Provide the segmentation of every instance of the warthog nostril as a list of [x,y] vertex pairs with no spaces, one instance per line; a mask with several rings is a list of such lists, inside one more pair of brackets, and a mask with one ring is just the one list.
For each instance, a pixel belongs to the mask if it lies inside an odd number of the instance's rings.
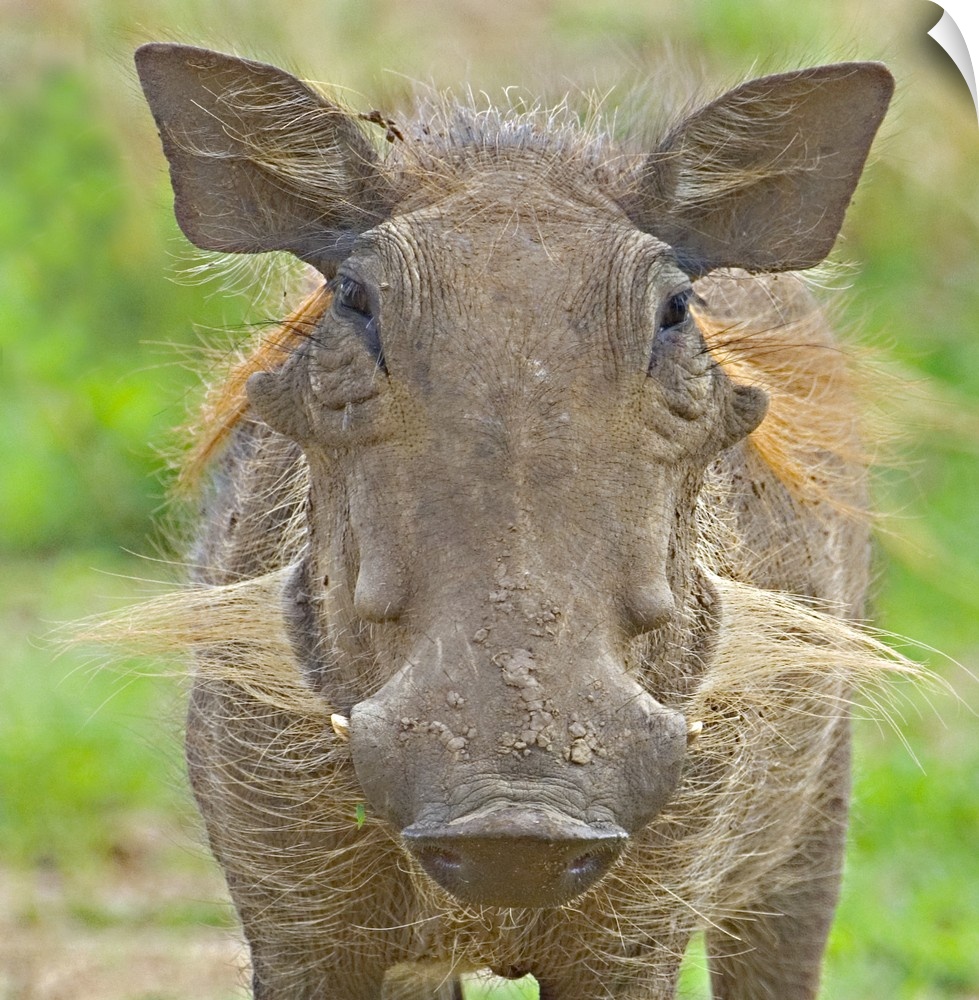
[[557,907],[586,891],[610,868],[628,838],[619,827],[598,828],[542,810],[516,810],[471,816],[445,824],[416,824],[403,831],[404,842],[429,877],[462,901],[504,907]]

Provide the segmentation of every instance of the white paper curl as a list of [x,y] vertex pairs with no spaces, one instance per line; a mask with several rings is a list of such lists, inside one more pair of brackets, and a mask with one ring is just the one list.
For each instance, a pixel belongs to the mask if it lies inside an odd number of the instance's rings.
[[[974,68],[965,34],[946,6],[939,21],[928,33],[948,54],[958,69],[969,89],[974,104],[979,116],[979,99]],[[970,36],[975,36],[976,20],[975,0],[967,0],[956,12],[956,16],[963,25]]]

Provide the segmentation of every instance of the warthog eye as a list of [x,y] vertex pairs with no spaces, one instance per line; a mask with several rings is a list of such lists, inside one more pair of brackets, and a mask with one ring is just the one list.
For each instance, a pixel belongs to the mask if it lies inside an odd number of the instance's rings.
[[368,292],[365,286],[349,277],[341,277],[338,281],[334,292],[336,305],[343,310],[348,310],[368,319],[372,319],[373,315]]
[[356,321],[365,345],[381,370],[387,372],[376,316],[373,312],[370,293],[365,285],[348,276],[340,276],[333,285],[334,297],[334,306],[337,312],[345,318],[352,318]]
[[683,324],[689,318],[689,304],[695,297],[692,288],[687,288],[670,296],[665,302],[661,308],[657,318],[657,330],[663,330]]

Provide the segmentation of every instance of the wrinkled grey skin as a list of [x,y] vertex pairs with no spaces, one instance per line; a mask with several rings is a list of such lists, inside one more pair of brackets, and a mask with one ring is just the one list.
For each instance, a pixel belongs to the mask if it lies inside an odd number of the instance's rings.
[[[251,415],[237,430],[206,504],[196,559],[201,582],[226,583],[292,564],[284,614],[299,672],[335,711],[350,718],[350,759],[365,800],[429,877],[464,904],[554,911],[591,889],[670,799],[681,777],[688,740],[682,702],[710,666],[720,614],[713,588],[697,561],[697,504],[725,504],[739,525],[744,549],[773,554],[747,582],[834,601],[858,615],[867,573],[863,535],[816,540],[801,508],[742,442],[766,414],[762,391],[733,383],[710,356],[686,307],[693,279],[706,297],[719,267],[774,272],[813,266],[829,253],[892,87],[887,71],[871,63],[824,68],[748,84],[685,120],[627,177],[600,183],[594,170],[547,155],[532,143],[497,143],[432,183],[410,179],[424,159],[381,162],[353,119],[277,69],[180,46],[150,45],[137,53],[140,75],[170,162],[178,219],[188,238],[203,248],[249,253],[286,249],[335,280],[335,298],[310,339],[274,370],[251,377]],[[393,944],[336,943],[332,953],[298,955],[276,930],[276,907],[235,863],[237,814],[252,807],[270,854],[288,857],[292,835],[248,750],[256,727],[287,733],[289,718],[241,718],[219,685],[200,680],[192,698],[187,747],[194,787],[252,948],[256,997],[377,997],[387,968],[413,959]],[[819,795],[833,805],[790,863],[830,873],[784,899],[769,899],[759,885],[756,910],[772,914],[709,936],[714,996],[812,998],[835,897],[847,795],[847,738],[844,722]],[[575,1000],[616,993],[552,938],[501,974],[535,973],[543,996]],[[391,911],[379,922],[370,891],[350,901],[350,927],[411,920],[411,879],[402,870],[371,873]],[[283,552],[284,523],[298,513],[282,484],[301,454],[310,469],[302,548]],[[260,92],[293,109],[298,137],[282,140],[266,161],[247,137],[271,129]],[[745,482],[764,483],[772,500],[756,509],[743,503]],[[297,149],[305,155],[300,173],[274,172]],[[669,996],[662,984],[621,996]],[[432,996],[438,986],[415,986],[403,995]],[[743,180],[734,186],[717,182],[724,169]]]

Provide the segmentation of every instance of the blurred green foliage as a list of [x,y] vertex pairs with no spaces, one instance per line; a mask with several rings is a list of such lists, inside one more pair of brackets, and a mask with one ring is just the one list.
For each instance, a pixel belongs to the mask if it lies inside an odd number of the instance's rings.
[[[0,842],[3,862],[77,869],[105,864],[121,847],[122,819],[134,811],[176,808],[179,752],[174,725],[170,748],[143,735],[149,719],[176,720],[175,704],[178,687],[171,681],[137,676],[130,672],[135,663],[118,663],[105,670],[100,659],[87,664],[65,654],[52,661],[53,650],[39,645],[34,637],[59,619],[66,621],[87,609],[93,589],[105,600],[132,592],[128,580],[106,576],[105,571],[127,567],[117,559],[107,565],[105,553],[77,552],[49,561],[42,558],[7,560],[0,592],[0,628],[6,639],[3,655],[5,669],[0,674],[0,791]],[[111,714],[113,724],[105,725],[105,714]],[[102,574],[92,569],[100,561]]]
[[[119,550],[149,551],[149,529],[167,486],[160,452],[198,390],[194,369],[208,366],[196,328],[234,332],[265,317],[240,298],[172,279],[189,252],[171,217],[165,172],[148,115],[138,101],[128,66],[130,50],[144,38],[173,36],[266,57],[372,95],[345,95],[355,106],[385,106],[408,88],[400,74],[480,87],[543,78],[599,86],[667,58],[727,83],[753,71],[838,57],[884,58],[898,74],[899,95],[847,220],[840,258],[857,261],[840,319],[902,366],[908,377],[885,395],[882,417],[911,431],[904,467],[880,475],[881,506],[895,515],[882,530],[875,616],[883,627],[943,650],[975,672],[979,663],[979,472],[977,466],[979,378],[979,128],[961,82],[947,74],[925,34],[935,7],[915,0],[787,4],[781,0],[515,1],[504,18],[473,2],[399,4],[391,0],[300,1],[274,10],[251,0],[213,0],[209,3],[92,0],[80,6],[42,2],[11,13],[0,41],[0,403],[0,626],[8,639],[0,650],[0,851],[6,864],[49,865],[65,871],[108,864],[124,845],[127,814],[141,810],[169,817],[187,813],[176,742],[160,747],[160,733],[179,731],[179,686],[168,680],[89,668],[39,645],[50,622],[105,608],[137,589],[126,581],[96,576],[91,567],[134,572]],[[979,861],[979,759],[974,716],[937,694],[935,707],[898,722],[921,767],[893,734],[860,725],[854,820],[843,902],[832,940],[825,997],[964,998],[979,996]],[[942,657],[921,654],[975,706],[976,682]],[[684,997],[704,996],[703,956],[693,955],[684,979]]]
[[146,530],[163,492],[158,476],[164,464],[158,452],[170,428],[183,420],[182,402],[190,379],[163,340],[191,345],[194,337],[187,318],[193,311],[201,324],[227,322],[220,303],[203,301],[197,289],[172,282],[175,224],[162,214],[149,211],[153,199],[137,194],[126,172],[123,152],[98,110],[100,100],[88,75],[68,68],[54,68],[18,88],[16,99],[0,102],[0,239],[5,262],[0,274],[0,421],[6,432],[0,438],[0,552],[25,553],[96,544],[145,548]]

